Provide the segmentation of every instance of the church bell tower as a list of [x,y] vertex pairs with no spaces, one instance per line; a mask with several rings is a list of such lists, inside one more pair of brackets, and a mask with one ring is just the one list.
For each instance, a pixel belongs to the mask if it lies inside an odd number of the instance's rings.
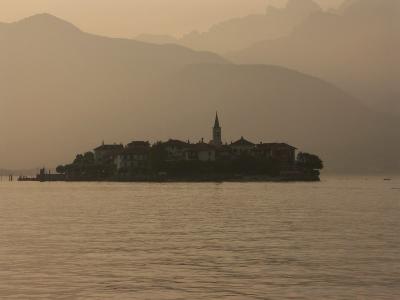
[[218,146],[222,146],[222,129],[220,126],[218,115],[218,111],[216,114],[215,121],[213,129],[213,145]]

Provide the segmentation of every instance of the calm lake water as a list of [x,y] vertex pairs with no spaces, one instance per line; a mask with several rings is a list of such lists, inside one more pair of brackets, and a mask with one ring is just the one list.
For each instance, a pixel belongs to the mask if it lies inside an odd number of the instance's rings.
[[192,184],[44,183],[16,183],[0,182],[0,299],[256,299],[400,299],[400,180],[385,181],[381,178],[328,178],[319,183],[204,183]]

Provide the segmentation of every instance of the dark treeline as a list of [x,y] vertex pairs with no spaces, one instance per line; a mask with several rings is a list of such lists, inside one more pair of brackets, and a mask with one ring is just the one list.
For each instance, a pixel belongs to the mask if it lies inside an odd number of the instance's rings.
[[170,161],[166,152],[161,143],[152,146],[143,164],[139,166],[117,169],[113,159],[97,161],[93,152],[88,152],[82,155],[77,155],[75,159],[71,164],[58,166],[57,172],[66,175],[67,180],[83,181],[104,180],[116,181],[123,180],[156,180],[169,179],[192,180],[238,179],[242,178],[262,176],[270,178],[318,180],[320,174],[319,170],[323,169],[323,163],[318,156],[306,153],[299,153],[294,165],[289,166],[281,163],[273,159],[246,154],[240,155],[232,159],[225,159],[222,157],[213,161],[187,160]]

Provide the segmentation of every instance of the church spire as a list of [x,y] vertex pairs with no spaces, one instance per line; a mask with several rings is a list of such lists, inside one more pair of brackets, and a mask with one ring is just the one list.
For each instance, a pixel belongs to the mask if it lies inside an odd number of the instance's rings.
[[213,137],[212,144],[216,146],[221,146],[222,144],[222,130],[220,126],[218,114],[218,112],[216,112],[215,121],[213,129]]
[[220,128],[220,125],[218,116],[218,112],[216,112],[216,114],[214,128]]

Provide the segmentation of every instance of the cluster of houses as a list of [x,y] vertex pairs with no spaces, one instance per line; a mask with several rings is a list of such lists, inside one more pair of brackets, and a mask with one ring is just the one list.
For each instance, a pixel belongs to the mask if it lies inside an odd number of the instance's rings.
[[[219,160],[231,160],[244,155],[254,156],[272,159],[286,166],[294,166],[296,158],[296,148],[285,143],[260,143],[256,144],[249,141],[243,137],[236,141],[228,144],[222,142],[222,131],[217,114],[215,120],[213,131],[213,138],[209,143],[205,143],[203,140],[197,143],[194,143],[171,139],[165,142],[160,143],[166,155],[165,160],[170,162],[185,161],[192,161],[211,162]],[[117,170],[146,168],[150,157],[152,146],[148,141],[133,141],[125,146],[121,144],[103,144],[94,150],[95,160],[99,162],[109,161],[113,161]]]

